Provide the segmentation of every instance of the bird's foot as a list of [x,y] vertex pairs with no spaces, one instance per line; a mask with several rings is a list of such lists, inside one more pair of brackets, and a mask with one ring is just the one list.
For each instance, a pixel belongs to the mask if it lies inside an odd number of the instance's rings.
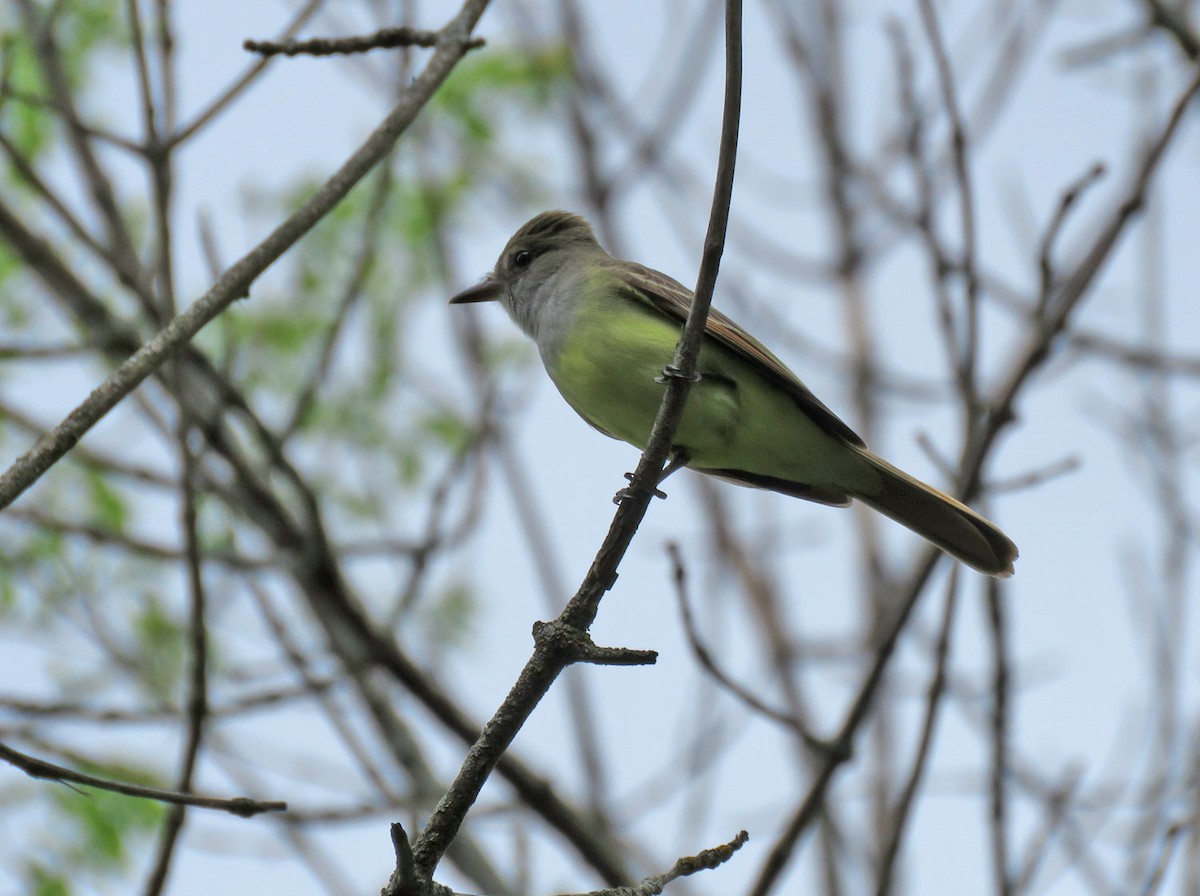
[[693,384],[699,383],[703,377],[699,372],[694,372],[689,375],[685,376],[681,370],[672,364],[669,364],[664,367],[661,375],[655,378],[655,382],[659,384],[666,384],[671,379],[684,379]]
[[[687,465],[690,455],[684,450],[677,450],[672,453],[669,462],[659,475],[656,485],[661,485],[668,477],[679,469]],[[614,504],[620,505],[631,493],[630,488],[621,488],[613,498]],[[668,495],[655,486],[653,493],[654,497],[665,499]],[[625,472],[624,477],[627,481],[632,482],[634,473]]]
[[[621,488],[614,496],[613,503],[619,505],[627,498],[631,496],[632,492],[630,488]],[[654,487],[653,494],[655,498],[667,499],[667,494],[659,489]],[[632,482],[634,473],[627,472],[623,474],[627,481]]]

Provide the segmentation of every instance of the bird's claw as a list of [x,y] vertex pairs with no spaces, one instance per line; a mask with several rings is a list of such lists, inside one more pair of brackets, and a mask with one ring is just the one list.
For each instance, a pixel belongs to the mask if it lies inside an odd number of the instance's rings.
[[669,364],[664,367],[661,375],[655,378],[656,384],[664,384],[668,383],[670,379],[684,379],[693,384],[698,383],[702,380],[702,376],[698,371],[685,376],[681,370],[673,365]]
[[[627,488],[621,488],[614,496],[613,500],[614,504],[619,505],[632,494],[631,489]],[[665,499],[667,498],[667,494],[659,489],[654,487],[653,492],[654,497]],[[632,482],[634,473],[626,472],[623,477],[628,481]]]

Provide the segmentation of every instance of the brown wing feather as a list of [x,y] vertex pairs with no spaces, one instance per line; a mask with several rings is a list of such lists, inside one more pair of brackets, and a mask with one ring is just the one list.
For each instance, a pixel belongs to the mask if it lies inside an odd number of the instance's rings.
[[[725,348],[755,366],[765,377],[786,389],[803,411],[826,432],[855,446],[866,448],[864,441],[826,406],[775,356],[735,322],[717,310],[711,309],[706,324],[706,333]],[[656,310],[682,323],[686,318],[693,300],[693,293],[673,278],[654,270],[632,262],[619,262],[616,268],[635,293],[646,296]]]

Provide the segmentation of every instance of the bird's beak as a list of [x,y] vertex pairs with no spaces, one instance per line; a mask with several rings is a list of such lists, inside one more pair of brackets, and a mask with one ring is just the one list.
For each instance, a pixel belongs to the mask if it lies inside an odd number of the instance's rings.
[[479,283],[460,292],[449,300],[449,304],[458,304],[475,303],[499,300],[501,289],[499,284],[489,276]]

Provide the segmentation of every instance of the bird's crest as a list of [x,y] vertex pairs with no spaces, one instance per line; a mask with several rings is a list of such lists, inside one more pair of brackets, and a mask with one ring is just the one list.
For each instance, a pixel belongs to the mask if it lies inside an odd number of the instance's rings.
[[595,241],[594,231],[586,219],[581,216],[563,210],[554,210],[541,213],[530,220],[513,236],[512,243],[530,241],[540,242],[565,238],[591,241]]

